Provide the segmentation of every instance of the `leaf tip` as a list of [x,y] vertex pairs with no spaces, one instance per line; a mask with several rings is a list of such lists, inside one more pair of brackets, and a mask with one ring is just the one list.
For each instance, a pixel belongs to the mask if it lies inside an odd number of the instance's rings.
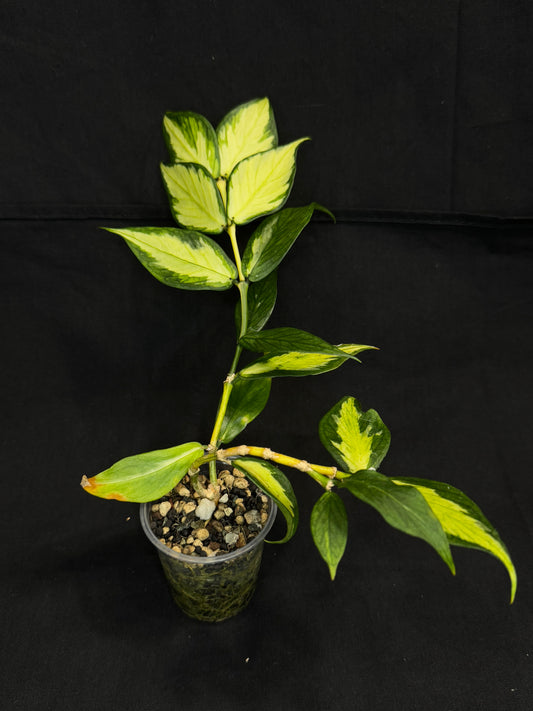
[[327,208],[319,203],[314,202],[312,203],[313,209],[322,212],[328,216],[332,220],[335,225],[336,223],[336,218],[334,214]]
[[126,502],[129,499],[117,492],[103,492],[101,488],[101,483],[95,481],[97,476],[89,478],[85,475],[83,475],[80,484],[84,491],[98,497],[108,499],[113,499]]
[[95,482],[96,477],[89,478],[85,475],[83,475],[80,484],[83,490],[90,494],[97,496],[102,496],[98,492],[99,485],[98,482]]
[[511,562],[511,567],[508,571],[511,582],[511,587],[510,602],[511,606],[515,600],[517,589],[517,575],[514,567]]

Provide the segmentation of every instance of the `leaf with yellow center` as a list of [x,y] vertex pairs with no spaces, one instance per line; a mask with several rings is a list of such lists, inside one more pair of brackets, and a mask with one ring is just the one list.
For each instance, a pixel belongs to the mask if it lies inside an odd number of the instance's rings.
[[220,165],[217,141],[215,132],[209,121],[200,115],[189,111],[181,112],[167,112],[164,117],[163,125],[165,137],[170,154],[174,163],[178,162],[193,163],[201,165],[208,170],[212,177],[218,178]]
[[283,543],[289,540],[294,534],[297,527],[299,514],[297,501],[291,483],[282,471],[271,463],[250,457],[241,457],[233,460],[233,464],[247,475],[257,486],[274,499],[286,519],[287,529],[285,537],[276,543]]
[[321,441],[343,470],[347,469],[352,473],[362,470],[377,469],[387,452],[390,442],[390,433],[378,414],[375,410],[363,411],[356,399],[352,397],[343,397],[322,419],[319,426],[319,433]]
[[220,155],[220,173],[222,177],[228,178],[237,164],[249,156],[268,150],[277,146],[277,132],[272,109],[268,98],[262,98],[253,100],[238,106],[232,110],[223,118],[216,131]]
[[287,199],[293,183],[296,167],[295,157],[298,146],[308,139],[303,138],[286,145],[253,155],[241,161],[234,169],[228,181],[228,216],[230,221],[236,224],[245,224],[260,216],[272,213],[283,205]]

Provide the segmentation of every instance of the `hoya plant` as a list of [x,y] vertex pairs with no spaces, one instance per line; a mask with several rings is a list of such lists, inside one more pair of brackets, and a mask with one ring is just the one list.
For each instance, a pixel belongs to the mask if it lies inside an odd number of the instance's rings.
[[[350,342],[334,345],[308,332],[289,327],[265,329],[276,302],[276,270],[316,211],[330,211],[314,202],[301,207],[284,207],[294,182],[297,152],[306,137],[279,146],[272,106],[266,97],[241,104],[229,112],[215,129],[204,116],[188,111],[166,113],[163,130],[171,160],[160,167],[176,227],[130,227],[107,230],[121,237],[145,268],[163,284],[182,290],[237,290],[235,354],[225,377],[211,435],[206,441],[181,443],[171,447],[127,457],[93,477],[81,479],[84,490],[99,497],[135,502],[151,502],[173,490],[187,473],[194,480],[203,464],[208,466],[211,491],[219,491],[216,461],[231,463],[274,500],[287,521],[284,543],[294,535],[298,522],[298,506],[291,482],[279,466],[296,469],[310,476],[317,483],[320,495],[311,513],[310,526],[313,539],[333,579],[347,543],[348,523],[344,500],[352,497],[373,507],[392,526],[431,545],[454,574],[451,545],[480,549],[497,557],[508,570],[513,601],[517,581],[513,563],[499,535],[474,502],[453,486],[425,479],[387,476],[379,471],[390,444],[390,432],[375,409],[365,410],[354,396],[344,396],[319,420],[319,437],[334,463],[317,464],[259,445],[233,444],[234,440],[267,404],[273,378],[318,375],[337,368],[373,347]],[[237,227],[260,219],[241,254],[237,238]],[[258,356],[241,368],[240,360],[245,348]]]

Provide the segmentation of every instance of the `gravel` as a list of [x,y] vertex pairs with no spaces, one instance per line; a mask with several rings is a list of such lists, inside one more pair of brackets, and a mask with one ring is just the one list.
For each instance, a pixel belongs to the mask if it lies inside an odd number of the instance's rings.
[[213,488],[204,474],[198,474],[196,487],[193,487],[188,475],[167,495],[160,501],[151,507],[150,521],[151,529],[159,540],[172,550],[186,554],[204,557],[218,556],[244,546],[260,532],[268,517],[269,498],[261,491],[238,470],[226,469],[218,472],[219,493],[214,500],[200,495],[198,491],[203,489],[209,496],[213,496]]

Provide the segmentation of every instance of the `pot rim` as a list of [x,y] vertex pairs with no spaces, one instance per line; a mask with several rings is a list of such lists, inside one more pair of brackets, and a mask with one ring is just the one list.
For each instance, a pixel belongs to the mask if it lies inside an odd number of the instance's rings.
[[149,521],[149,517],[152,505],[157,502],[142,503],[140,506],[140,519],[143,530],[148,539],[156,548],[161,553],[169,557],[187,564],[208,565],[229,561],[245,554],[253,549],[264,541],[274,522],[277,512],[277,506],[275,502],[271,497],[267,495],[270,503],[270,507],[267,520],[259,533],[241,548],[238,548],[230,552],[210,557],[197,556],[184,554],[173,550],[160,542],[151,529]]

